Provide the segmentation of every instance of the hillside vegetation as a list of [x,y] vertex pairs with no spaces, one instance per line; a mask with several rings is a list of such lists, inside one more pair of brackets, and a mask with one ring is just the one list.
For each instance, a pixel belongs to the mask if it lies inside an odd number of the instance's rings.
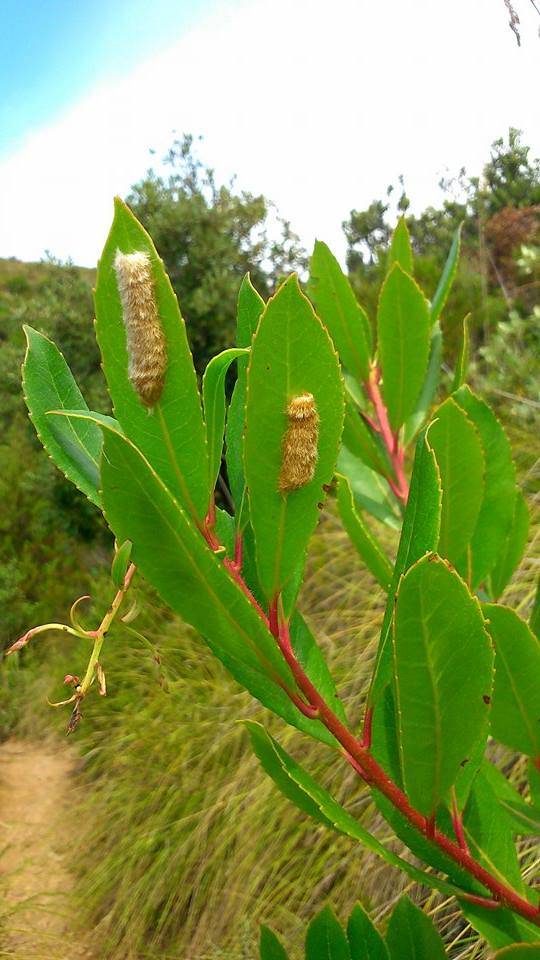
[[[246,747],[246,735],[234,718],[262,717],[262,709],[238,688],[196,636],[160,604],[147,586],[138,586],[144,607],[129,643],[106,649],[108,697],[89,699],[76,738],[83,762],[70,799],[74,817],[69,833],[77,872],[81,922],[93,928],[102,956],[114,960],[164,957],[233,960],[252,956],[257,920],[269,921],[295,950],[308,920],[328,900],[343,917],[359,897],[380,918],[388,913],[407,882],[343,838],[330,838],[284,802]],[[91,593],[93,601],[83,608],[85,622],[98,621],[109,600],[111,537],[98,515],[51,465],[28,421],[19,383],[26,322],[59,343],[92,408],[106,409],[106,396],[92,326],[92,286],[95,272],[49,261],[37,264],[0,260],[1,469],[0,558],[1,640],[4,647],[32,624],[64,618],[75,597]],[[495,404],[513,442],[520,480],[533,514],[528,551],[508,591],[513,607],[525,611],[532,601],[538,570],[539,533],[537,443],[540,334],[538,320],[540,176],[538,167],[513,133],[495,146],[481,182],[463,178],[463,203],[445,199],[440,209],[407,218],[423,283],[430,294],[458,221],[465,219],[461,267],[445,314],[446,356],[451,367],[463,316],[471,310],[475,381]],[[305,255],[286,223],[279,242],[266,238],[267,200],[218,186],[194,157],[190,138],[172,150],[170,179],[151,175],[134,187],[130,202],[153,236],[177,289],[200,370],[212,354],[232,341],[236,296],[241,276],[247,269],[263,295],[268,295],[283,272],[304,267]],[[384,594],[359,562],[330,505],[311,546],[310,571],[300,604],[323,644],[350,716],[358,717],[384,607]],[[70,642],[45,639],[5,662],[0,677],[0,733],[63,733],[65,716],[47,709],[45,699],[62,700],[64,674],[82,671],[82,655]],[[372,316],[389,240],[387,201],[377,201],[365,211],[353,211],[345,226],[350,277]],[[354,777],[337,776],[308,745],[303,759],[339,796],[346,793],[356,815],[370,821],[377,816]],[[453,957],[482,958],[482,949],[448,906],[429,898]],[[518,784],[525,772],[509,753],[506,759]],[[396,206],[406,214],[409,205],[404,188]],[[290,729],[282,739],[285,746],[296,738]]]

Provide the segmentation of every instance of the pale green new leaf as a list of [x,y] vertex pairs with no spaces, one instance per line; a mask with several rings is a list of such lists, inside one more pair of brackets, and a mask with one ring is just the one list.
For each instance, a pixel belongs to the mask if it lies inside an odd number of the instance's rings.
[[475,530],[484,496],[484,483],[485,461],[479,433],[471,420],[452,398],[448,398],[436,411],[429,435],[440,473],[443,492],[440,535],[437,552],[456,566],[460,563],[468,549]]
[[397,431],[414,411],[426,376],[430,351],[431,325],[428,302],[414,280],[396,262],[386,278],[381,289],[377,314],[378,348],[379,361],[382,374],[382,390],[392,430]]
[[129,565],[131,557],[132,547],[131,541],[127,540],[116,550],[111,567],[111,578],[115,586],[119,589],[123,586],[124,581]]
[[359,555],[381,587],[387,592],[389,588],[393,571],[392,564],[356,509],[350,484],[347,477],[337,474],[337,499],[338,507],[344,527]]
[[386,942],[391,960],[447,960],[443,942],[429,917],[407,897],[403,896],[398,902],[391,915],[386,936]]
[[[172,493],[199,522],[204,520],[208,509],[208,462],[202,410],[192,358],[187,339],[185,327],[174,292],[150,237],[125,204],[118,198],[115,202],[115,217],[98,268],[95,296],[96,318],[96,333],[102,356],[104,370],[116,417],[128,437],[136,444]],[[167,356],[167,368],[163,392],[151,412],[141,401],[129,380],[126,335],[114,264],[118,249],[125,254],[142,251],[150,257],[159,317],[165,335]]]
[[378,473],[385,477],[392,473],[387,457],[378,437],[366,421],[360,410],[346,388],[345,397],[345,416],[342,439],[344,445],[352,454]]
[[368,317],[357,301],[347,276],[343,272],[338,262],[326,244],[316,240],[310,263],[310,277],[308,285],[308,294],[314,305],[318,315],[327,328],[345,368],[360,382],[366,382],[369,376],[369,369],[372,350],[372,337]]
[[400,217],[392,235],[387,261],[387,272],[391,269],[392,265],[397,262],[408,275],[413,276],[413,253],[408,228],[404,217]]
[[337,471],[347,477],[350,484],[355,502],[359,508],[367,511],[373,516],[394,530],[399,530],[401,526],[401,514],[396,500],[386,479],[377,472],[373,470],[352,453],[346,446],[342,446],[338,456]]
[[66,417],[61,419],[48,416],[49,410],[89,409],[63,356],[52,341],[29,326],[24,326],[27,343],[27,348],[22,370],[24,394],[30,417],[43,446],[55,464],[70,481],[96,505],[100,507],[99,482],[99,461],[102,443],[101,429],[90,421]]
[[461,240],[461,233],[463,224],[460,224],[455,233],[447,259],[434,296],[431,305],[430,311],[432,324],[438,320],[450,292],[456,273],[459,259]]
[[540,757],[540,642],[528,625],[510,608],[494,604],[486,604],[484,608],[487,626],[495,647],[495,676],[491,720],[492,735],[502,743],[533,758]]
[[[309,539],[316,525],[321,505],[325,499],[325,488],[332,480],[342,431],[344,410],[343,387],[337,355],[328,334],[300,289],[296,276],[291,276],[268,302],[253,339],[248,374],[245,447],[245,475],[249,494],[251,523],[254,531],[259,579],[266,597],[271,602],[301,567]],[[299,489],[283,494],[279,490],[283,443],[289,424],[287,410],[292,399],[305,393],[312,394],[319,421],[316,464],[313,478]]]
[[427,555],[408,570],[399,586],[394,617],[393,652],[399,750],[404,787],[412,805],[428,816],[432,815],[455,781],[461,765],[483,733],[493,682],[493,654],[478,600],[471,596],[464,582],[436,555]]
[[208,501],[212,497],[217,479],[220,470],[224,436],[226,409],[225,382],[226,375],[232,362],[241,357],[246,357],[249,353],[249,348],[231,348],[214,357],[208,364],[203,377],[202,392],[208,454],[209,473],[208,486]]

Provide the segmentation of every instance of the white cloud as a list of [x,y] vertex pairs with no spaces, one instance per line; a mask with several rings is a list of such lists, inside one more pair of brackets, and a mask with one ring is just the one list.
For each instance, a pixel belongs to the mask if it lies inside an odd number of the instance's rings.
[[388,0],[384,3],[361,0],[254,0],[216,7],[211,15],[170,47],[122,78],[97,88],[49,126],[31,133],[17,150],[0,161],[0,255],[39,260],[46,249],[82,264],[95,264],[108,229],[114,193],[124,194],[150,164],[148,148],[155,148],[159,157],[170,144],[174,130],[204,134],[203,156],[223,177],[237,172],[239,187],[261,191],[274,200],[308,246],[318,234],[343,255],[341,223],[353,206],[361,208],[404,172],[408,191],[418,207],[437,198],[437,180],[446,167],[455,173],[463,162],[471,172],[478,172],[492,140],[512,125],[522,128],[536,152],[540,151],[537,98],[538,20],[531,5],[522,5],[523,47],[519,50],[508,28],[504,3],[491,0]]

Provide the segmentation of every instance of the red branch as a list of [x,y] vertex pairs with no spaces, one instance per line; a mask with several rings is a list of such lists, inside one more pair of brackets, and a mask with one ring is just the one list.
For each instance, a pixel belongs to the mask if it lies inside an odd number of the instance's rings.
[[462,816],[457,804],[457,800],[454,788],[452,790],[452,822],[455,835],[459,845],[468,854],[469,850],[464,831]]
[[[290,642],[288,624],[283,620],[279,623],[278,643],[300,690],[311,705],[317,707],[320,719],[342,747],[348,759],[363,778],[375,789],[382,793],[416,830],[424,836],[485,887],[492,895],[494,901],[507,907],[540,927],[540,911],[538,907],[530,903],[500,881],[474,860],[471,854],[441,832],[431,818],[427,818],[413,807],[404,793],[387,775],[370,753],[336,716],[311,682],[296,658]],[[472,895],[464,893],[464,898],[469,900]],[[484,898],[480,898],[480,902],[484,903]]]
[[389,421],[386,407],[379,388],[380,372],[377,367],[373,367],[365,387],[367,395],[373,405],[375,413],[375,422],[370,420],[381,437],[389,455],[395,477],[395,481],[388,477],[388,481],[395,495],[403,504],[407,503],[409,488],[404,469],[404,448],[399,442],[399,433],[392,431]]
[[[297,659],[292,646],[288,625],[279,597],[272,602],[267,617],[243,578],[239,566],[239,553],[236,549],[234,560],[224,557],[224,566],[251,602],[274,637],[304,699],[286,686],[280,678],[275,679],[303,715],[320,720],[341,746],[345,757],[365,782],[385,796],[416,830],[490,891],[492,899],[463,891],[461,898],[489,909],[504,906],[540,927],[540,909],[526,900],[491,874],[474,859],[467,848],[453,841],[438,829],[433,818],[428,818],[412,807],[403,791],[392,781],[370,753],[372,714],[366,715],[362,740],[357,739],[334,713],[309,679]],[[201,528],[201,532],[213,550],[222,550],[213,530],[213,512],[210,508],[206,523]]]

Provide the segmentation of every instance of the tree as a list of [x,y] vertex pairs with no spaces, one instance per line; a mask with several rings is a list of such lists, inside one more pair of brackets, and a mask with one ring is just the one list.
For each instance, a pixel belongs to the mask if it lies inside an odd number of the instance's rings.
[[[540,159],[532,158],[519,130],[510,127],[507,137],[495,139],[481,176],[470,176],[463,166],[456,177],[441,178],[442,201],[439,207],[430,206],[418,214],[405,216],[414,252],[417,276],[429,296],[433,295],[439,274],[457,227],[462,223],[462,256],[459,274],[442,321],[446,336],[446,346],[452,354],[457,343],[455,331],[460,328],[464,313],[471,311],[477,340],[484,341],[487,331],[506,317],[507,306],[514,290],[515,272],[513,259],[522,244],[537,243],[540,206]],[[390,236],[388,224],[391,216],[389,200],[374,200],[365,211],[353,210],[343,227],[347,241],[347,263],[353,287],[373,316],[376,308],[374,292],[383,279]],[[405,212],[409,203],[400,177],[401,195],[397,208]],[[388,198],[393,188],[387,189]]]
[[165,160],[172,173],[165,178],[151,170],[132,189],[128,202],[136,215],[152,235],[165,264],[188,325],[197,367],[201,371],[209,358],[233,340],[238,289],[243,275],[249,271],[254,285],[264,296],[269,294],[281,276],[305,265],[305,257],[297,238],[286,221],[276,217],[277,231],[270,228],[271,203],[263,196],[235,190],[234,182],[218,185],[213,169],[204,166],[194,153],[192,136],[187,135],[173,144]]

